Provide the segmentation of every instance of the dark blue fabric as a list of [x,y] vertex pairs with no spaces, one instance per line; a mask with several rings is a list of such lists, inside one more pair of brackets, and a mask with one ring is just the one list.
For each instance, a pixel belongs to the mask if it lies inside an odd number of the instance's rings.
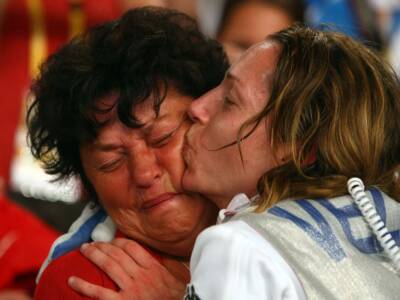
[[100,223],[104,221],[107,216],[106,212],[102,208],[100,210],[83,223],[79,229],[67,240],[59,244],[55,247],[51,259],[55,259],[79,247],[83,244],[87,242],[91,241],[91,234],[95,227]]

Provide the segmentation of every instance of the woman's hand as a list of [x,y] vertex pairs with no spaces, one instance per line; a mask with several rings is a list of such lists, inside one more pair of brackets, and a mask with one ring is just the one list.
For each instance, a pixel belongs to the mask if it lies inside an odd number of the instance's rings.
[[[93,299],[106,300],[112,300],[137,299],[141,300],[162,299],[182,299],[185,291],[186,283],[178,280],[167,268],[162,265],[144,248],[133,240],[119,238],[114,240],[110,243],[98,242],[83,245],[81,249],[82,254],[94,263],[108,275],[117,285],[121,290],[117,292],[91,283],[77,277],[70,277],[68,281],[69,286],[78,292]],[[185,275],[179,278],[188,278]]]

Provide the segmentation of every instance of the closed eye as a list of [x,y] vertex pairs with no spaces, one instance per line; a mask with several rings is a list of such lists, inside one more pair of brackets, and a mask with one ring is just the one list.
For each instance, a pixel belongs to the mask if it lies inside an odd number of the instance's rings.
[[174,135],[177,131],[178,128],[174,130],[173,131],[166,134],[158,138],[152,140],[151,143],[152,146],[158,148],[156,147],[161,147],[167,144],[169,141]]
[[181,127],[184,122],[188,120],[189,120],[187,115],[185,114],[181,121],[180,122],[175,129],[159,137],[154,138],[150,138],[150,144],[152,147],[159,148],[167,144],[171,139],[178,131]]
[[235,102],[231,100],[228,96],[224,96],[223,99],[223,103],[224,107],[227,107],[235,105]]
[[97,167],[98,170],[102,172],[107,173],[111,172],[115,170],[120,166],[123,161],[123,159],[122,157],[117,159],[111,160]]

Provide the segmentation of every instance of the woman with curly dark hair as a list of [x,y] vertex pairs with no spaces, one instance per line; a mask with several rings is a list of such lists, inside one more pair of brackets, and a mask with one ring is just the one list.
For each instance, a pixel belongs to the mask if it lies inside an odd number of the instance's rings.
[[[190,256],[196,236],[206,227],[216,222],[216,207],[200,196],[185,193],[181,186],[184,165],[181,155],[184,134],[190,125],[186,111],[192,100],[214,87],[222,80],[228,65],[224,52],[217,42],[207,39],[200,33],[194,20],[176,11],[147,7],[126,12],[120,19],[99,26],[74,39],[54,54],[42,65],[39,76],[32,86],[33,102],[30,106],[28,116],[29,138],[33,155],[40,160],[48,173],[57,175],[59,179],[76,176],[82,180],[85,198],[101,205],[115,224],[119,235],[136,241],[149,248],[149,252],[158,257],[157,272],[164,274],[171,286],[170,295],[163,295],[163,299],[182,292],[188,279],[186,262]],[[59,244],[53,247],[54,260],[43,273],[36,292],[36,299],[82,299],[80,295],[67,286],[67,279],[73,275],[116,290],[121,288],[121,278],[113,278],[114,282],[87,260],[76,250],[60,257]],[[86,220],[86,231],[91,230],[100,217],[96,214]],[[140,248],[144,256],[150,255]],[[140,278],[147,274],[135,274]],[[146,292],[157,292],[156,288]],[[82,231],[78,234],[88,234]]]

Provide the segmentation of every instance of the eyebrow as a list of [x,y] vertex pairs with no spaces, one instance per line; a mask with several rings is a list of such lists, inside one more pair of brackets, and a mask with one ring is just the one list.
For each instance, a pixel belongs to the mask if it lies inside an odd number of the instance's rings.
[[108,143],[94,142],[93,145],[93,147],[97,150],[104,152],[116,150],[122,147],[120,144],[112,143]]
[[[233,74],[229,71],[227,71],[225,77],[225,79],[231,80],[238,83],[240,87],[240,85],[242,82],[240,78]],[[236,85],[232,85],[230,89],[236,93],[238,97],[237,96],[238,101],[243,102],[243,98],[242,96],[241,89]]]
[[[122,148],[122,145],[118,143],[104,143],[97,141],[93,142],[93,146],[96,150],[100,151],[105,152],[116,150]],[[152,130],[153,129],[156,122],[156,121],[160,121],[164,119],[168,116],[168,114],[164,114],[164,115],[159,116],[151,121],[144,123],[142,128],[143,128],[145,135],[149,134]]]

